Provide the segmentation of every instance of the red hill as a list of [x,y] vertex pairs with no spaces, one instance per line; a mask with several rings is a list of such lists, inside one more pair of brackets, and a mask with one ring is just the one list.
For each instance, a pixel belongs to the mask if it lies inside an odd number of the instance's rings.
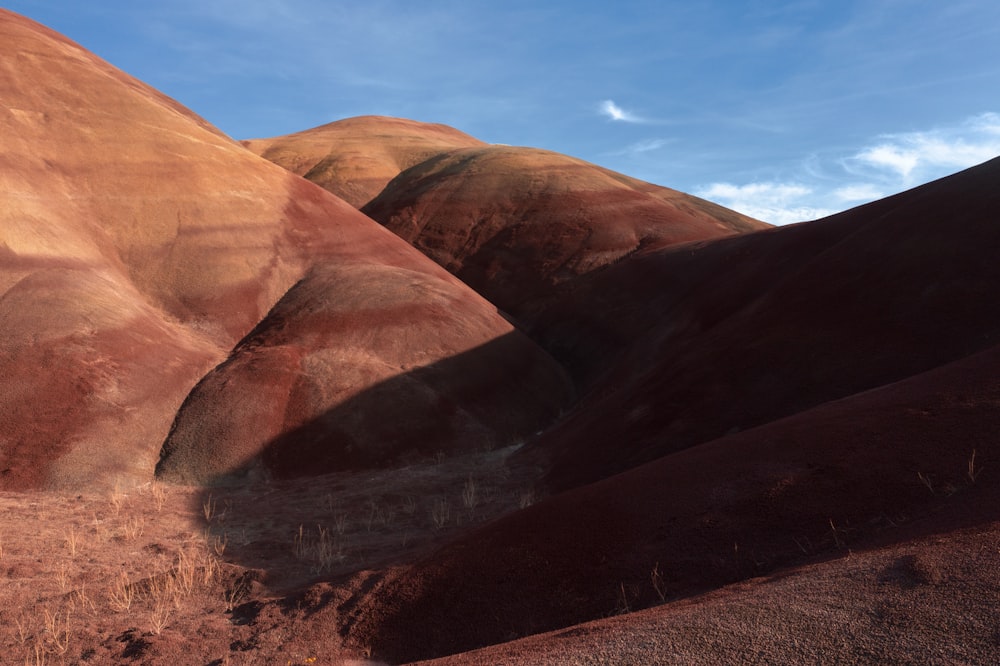
[[330,262],[317,266],[286,294],[259,326],[239,345],[227,361],[204,378],[187,399],[165,445],[158,473],[162,478],[189,483],[210,482],[232,472],[246,472],[262,465],[268,472],[286,477],[317,475],[333,471],[390,466],[436,455],[482,451],[512,444],[548,425],[572,398],[572,387],[559,366],[470,289],[411,268],[367,263],[342,264]]
[[[312,268],[333,261],[341,272],[330,288],[358,294],[405,288],[433,290],[466,304],[460,313],[468,322],[440,312],[441,326],[452,326],[451,349],[467,350],[510,332],[490,306],[422,255],[336,197],[242,148],[183,108],[57,34],[6,11],[0,15],[0,118],[6,143],[0,161],[0,324],[4,333],[0,348],[1,468],[5,487],[66,486],[148,480],[178,406],[199,377],[267,314],[280,297]],[[355,372],[355,359],[347,357],[308,369],[309,377],[354,376],[358,392],[387,373]],[[413,339],[392,358],[408,369],[436,360],[423,352],[438,342]],[[363,335],[377,336],[382,326],[400,327],[399,317],[421,317],[419,304],[393,311],[389,320],[369,315]],[[312,343],[338,345],[337,335],[330,333]],[[519,360],[503,359],[508,376]],[[561,382],[561,370],[549,363],[555,382]],[[516,348],[539,356],[526,342]],[[335,396],[327,396],[318,403],[329,407]],[[376,281],[360,266],[380,273]]]
[[769,226],[698,198],[632,179],[576,159],[542,150],[501,145],[458,150],[432,158],[401,173],[363,211],[409,242],[530,328],[537,315],[553,303],[555,286],[624,259],[635,252],[685,241],[719,237]]

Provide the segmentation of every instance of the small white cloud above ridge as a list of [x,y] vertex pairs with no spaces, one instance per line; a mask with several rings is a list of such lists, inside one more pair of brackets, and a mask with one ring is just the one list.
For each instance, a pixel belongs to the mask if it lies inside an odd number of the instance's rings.
[[614,121],[632,123],[640,123],[644,121],[639,117],[617,105],[613,100],[606,100],[601,103],[599,108],[601,113]]

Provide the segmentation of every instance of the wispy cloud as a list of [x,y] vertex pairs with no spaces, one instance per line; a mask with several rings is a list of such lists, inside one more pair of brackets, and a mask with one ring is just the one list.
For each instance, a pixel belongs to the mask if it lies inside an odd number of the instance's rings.
[[756,182],[742,185],[736,185],[728,183],[715,183],[696,191],[696,195],[716,202],[755,218],[774,224],[784,224],[820,218],[833,213],[834,209],[816,207],[810,203],[814,194],[814,189],[800,183]]
[[605,100],[600,105],[599,109],[602,114],[614,121],[630,123],[639,123],[644,122],[642,118],[624,109],[618,105],[612,100]]
[[886,196],[886,194],[881,188],[869,183],[852,183],[835,189],[832,193],[835,198],[840,201],[848,204],[852,203],[872,201]]
[[781,224],[816,219],[853,206],[867,203],[978,164],[1000,155],[1000,114],[990,112],[978,115],[957,124],[920,131],[882,135],[844,156],[833,156],[823,159],[812,155],[784,172],[796,172],[794,177],[779,177],[742,184],[723,182],[712,183],[695,189],[695,194],[773,224]]
[[651,138],[638,141],[628,145],[621,149],[611,154],[629,156],[637,156],[658,151],[671,143],[671,139],[659,138]]
[[985,161],[1000,154],[1000,113],[985,113],[969,119],[959,125],[923,131],[883,135],[872,145],[864,148],[845,160],[844,166],[850,172],[890,181],[897,180],[904,188],[940,176],[942,171],[947,172],[965,168]]

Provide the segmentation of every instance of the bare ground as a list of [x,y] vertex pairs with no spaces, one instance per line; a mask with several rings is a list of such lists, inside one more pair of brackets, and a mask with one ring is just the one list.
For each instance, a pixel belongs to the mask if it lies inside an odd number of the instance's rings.
[[995,664],[1000,653],[1000,522],[986,526],[858,552],[845,551],[841,556],[735,584],[705,595],[451,657],[421,663],[443,666],[479,664],[501,665],[684,664]]
[[533,502],[532,486],[539,470],[507,463],[510,449],[374,472],[333,474],[296,481],[210,489],[152,484],[100,494],[0,493],[0,645],[9,646],[4,663],[53,664],[246,664],[367,663],[364,648],[345,649],[338,634],[310,627],[309,617],[320,608],[342,609],[377,580],[379,569],[417,557],[457,533]]

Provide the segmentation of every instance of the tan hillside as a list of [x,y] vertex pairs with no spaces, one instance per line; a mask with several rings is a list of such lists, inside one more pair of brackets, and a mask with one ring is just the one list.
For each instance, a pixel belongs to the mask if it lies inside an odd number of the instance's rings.
[[399,173],[437,154],[453,149],[486,145],[481,141],[448,126],[380,116],[364,116],[341,120],[293,134],[265,139],[252,139],[241,142],[250,150],[317,184],[340,197],[359,209],[376,196]]

